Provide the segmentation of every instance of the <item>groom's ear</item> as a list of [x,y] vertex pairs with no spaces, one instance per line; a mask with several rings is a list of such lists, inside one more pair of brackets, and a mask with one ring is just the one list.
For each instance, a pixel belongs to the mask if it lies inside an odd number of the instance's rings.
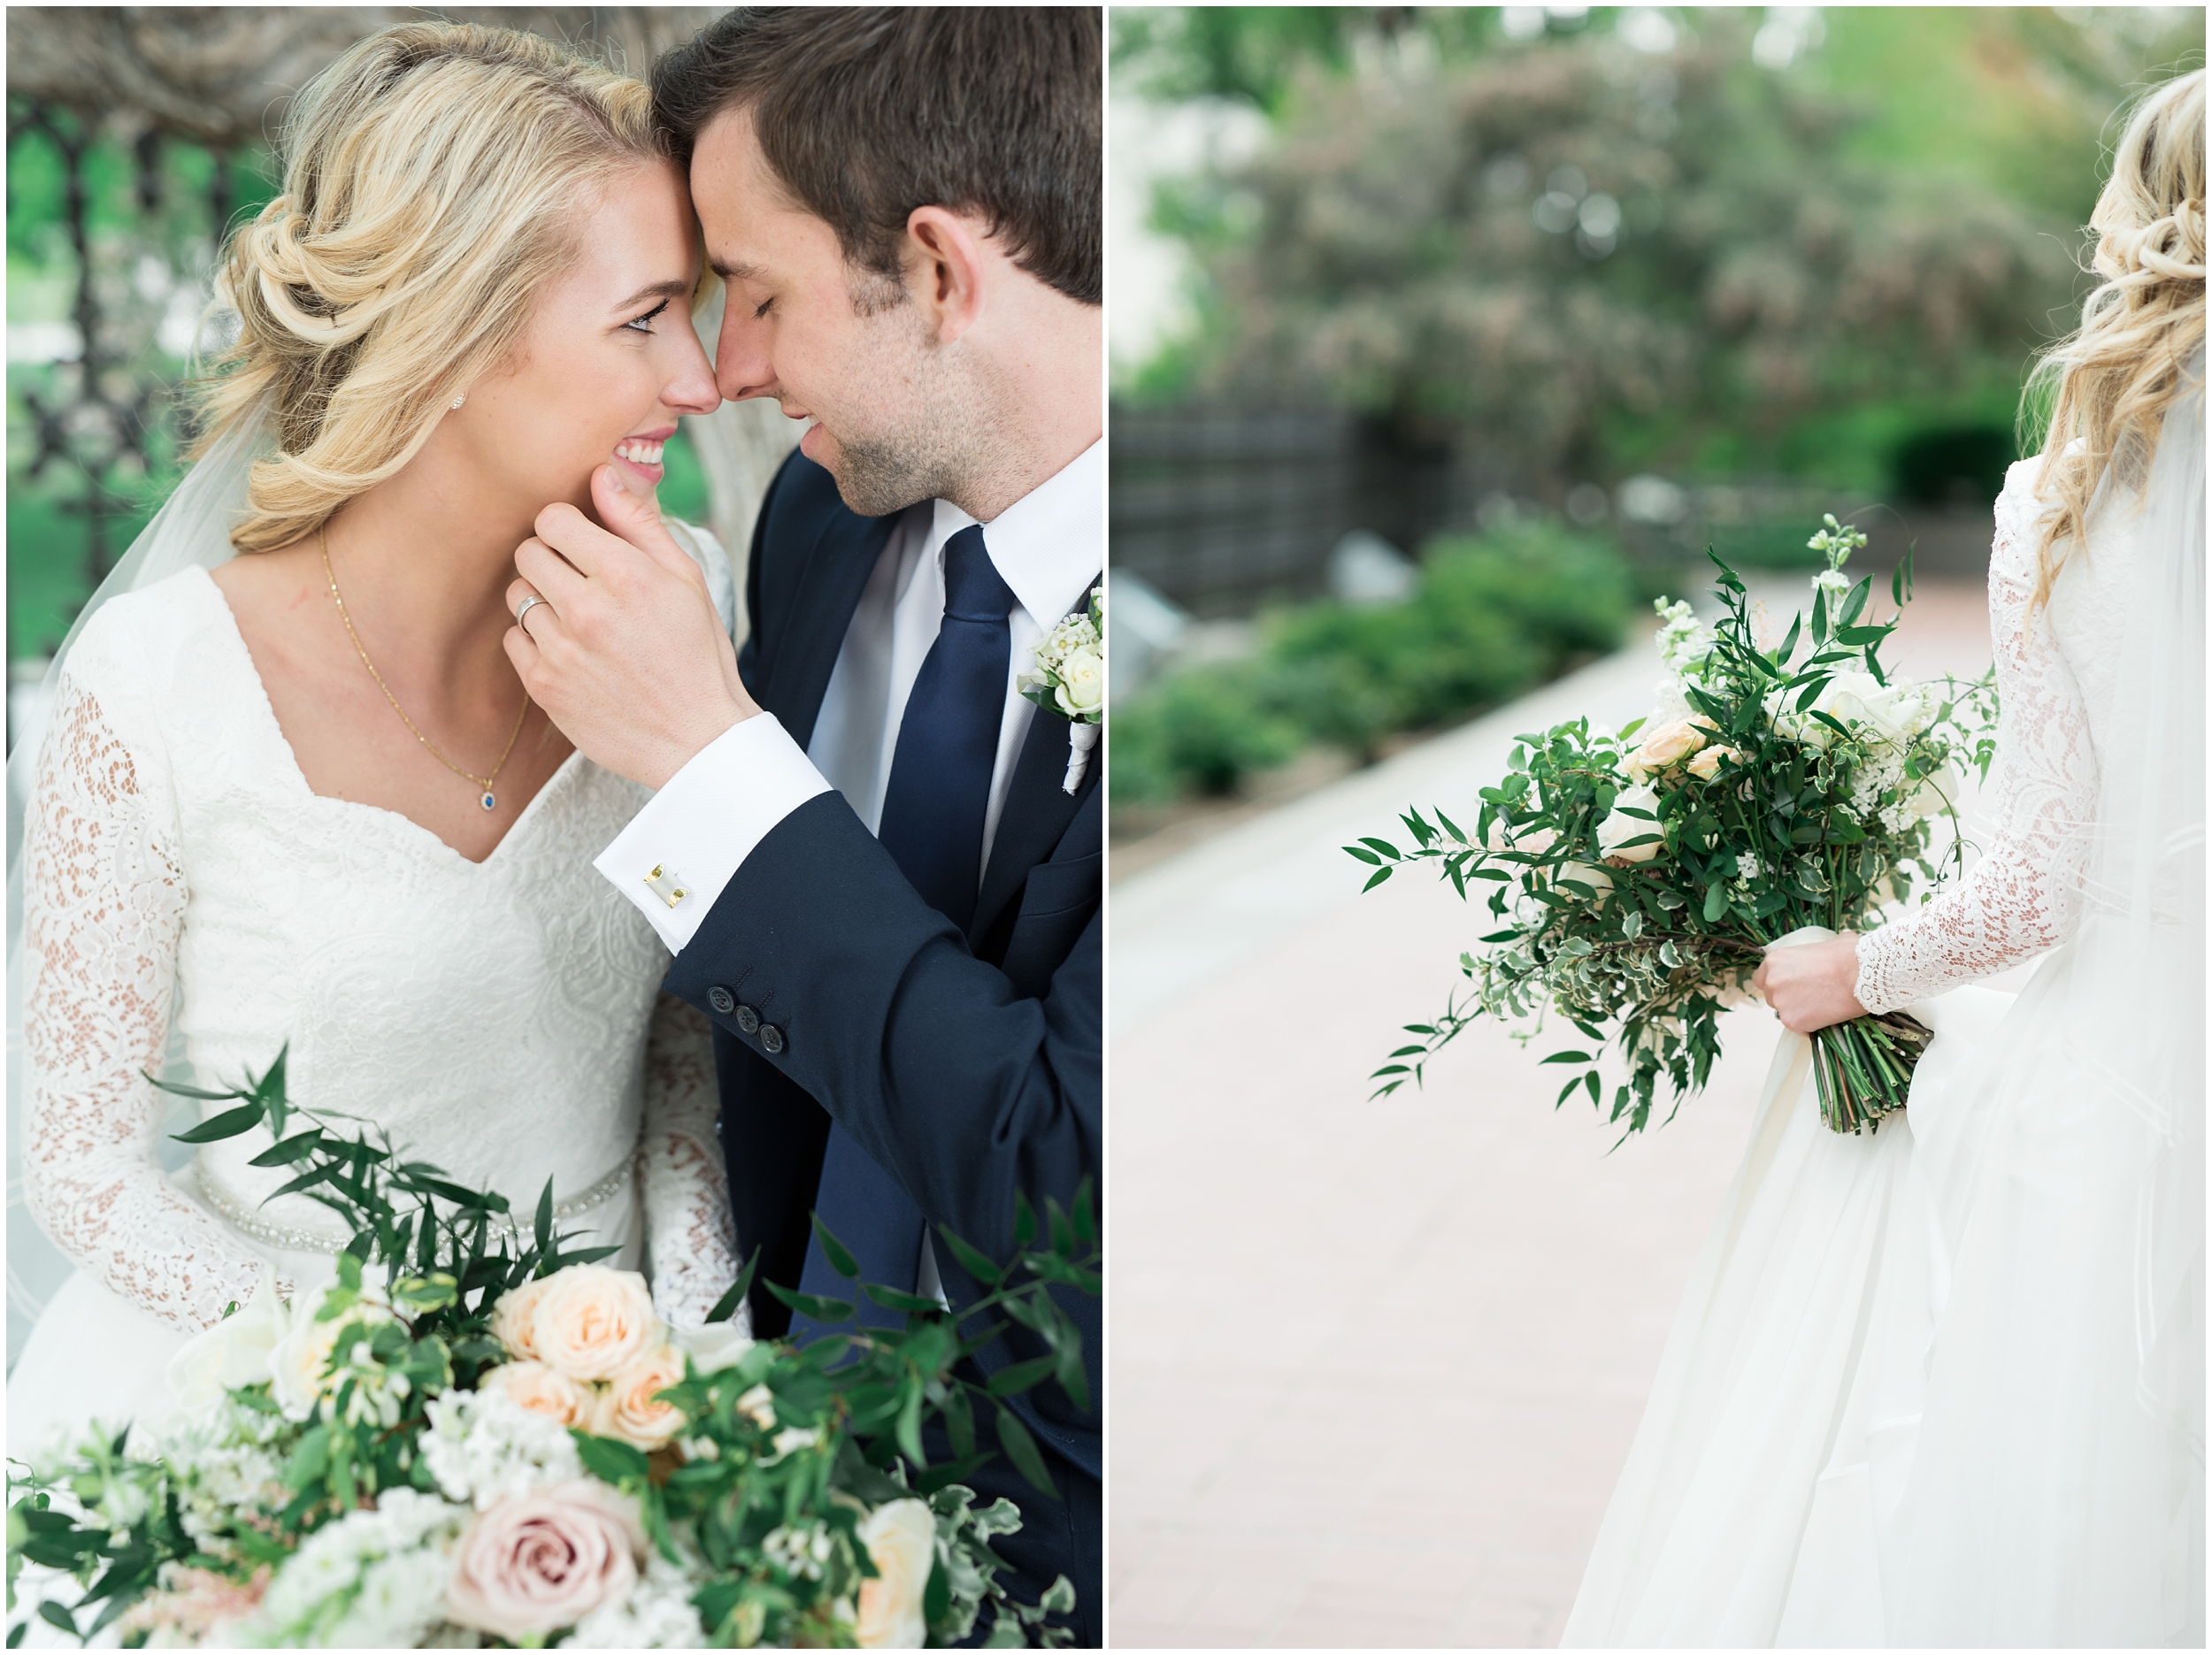
[[908,284],[912,299],[923,305],[935,337],[945,343],[960,337],[980,316],[985,301],[989,260],[977,222],[938,205],[926,205],[914,209],[908,220]]

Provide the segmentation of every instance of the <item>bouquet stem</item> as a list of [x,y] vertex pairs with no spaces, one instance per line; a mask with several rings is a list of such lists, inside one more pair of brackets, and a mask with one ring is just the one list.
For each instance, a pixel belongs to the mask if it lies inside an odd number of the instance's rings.
[[1813,1063],[1823,1121],[1834,1132],[1856,1134],[1878,1130],[1879,1119],[1906,1108],[1912,1073],[1933,1034],[1926,1026],[1901,1012],[1865,1015],[1820,1030],[1813,1035]]

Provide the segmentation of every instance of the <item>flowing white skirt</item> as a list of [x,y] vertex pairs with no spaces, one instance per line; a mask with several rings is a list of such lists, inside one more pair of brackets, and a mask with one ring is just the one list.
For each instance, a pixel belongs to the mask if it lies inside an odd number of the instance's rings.
[[1756,1113],[1748,1151],[1697,1263],[1562,1643],[1569,1646],[1824,1646],[2202,1644],[2202,1453],[2143,1396],[2147,1347],[2131,1302],[2149,1163],[2140,1123],[2068,1068],[2047,1021],[2064,1003],[2069,959],[2055,955],[2021,997],[1964,988],[1909,1008],[1938,1033],[1916,1074],[1908,1115],[1863,1138],[1835,1135],[1821,1125],[1803,1038],[1785,1035]]

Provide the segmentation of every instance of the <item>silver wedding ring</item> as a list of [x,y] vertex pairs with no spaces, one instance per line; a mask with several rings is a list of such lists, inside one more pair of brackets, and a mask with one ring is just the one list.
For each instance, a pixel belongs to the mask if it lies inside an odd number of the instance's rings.
[[515,614],[516,624],[527,632],[525,617],[533,606],[545,603],[547,600],[534,593],[525,597],[518,606]]

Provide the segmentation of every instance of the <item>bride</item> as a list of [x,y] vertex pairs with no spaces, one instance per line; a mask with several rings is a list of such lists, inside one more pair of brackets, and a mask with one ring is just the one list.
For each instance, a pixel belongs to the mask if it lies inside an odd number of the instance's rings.
[[[1959,886],[1868,934],[1772,952],[1755,983],[1787,1030],[1745,1158],[1695,1270],[1563,1639],[1569,1644],[2202,1645],[2204,1640],[2204,71],[2148,95],[2131,118],[2093,220],[2101,285],[2039,374],[2055,395],[2045,454],[2013,466],[1998,504],[1989,592],[2002,712],[1987,851]],[[1794,1060],[1807,1033],[1866,1011],[1908,1007],[1938,1033],[1915,1077],[1907,1115],[1864,1139],[1826,1133]],[[2017,1000],[1961,985],[2042,954]]]
[[[253,1167],[267,1132],[210,1144],[175,1177],[157,1159],[167,1098],[150,1084],[175,1037],[201,1081],[259,1075],[286,1046],[294,1100],[375,1122],[401,1152],[505,1195],[525,1225],[549,1178],[562,1229],[625,1248],[614,1263],[649,1269],[661,1314],[695,1325],[736,1274],[707,1025],[658,988],[668,955],[649,926],[590,866],[647,795],[577,755],[526,695],[503,650],[513,553],[550,501],[591,509],[590,476],[609,463],[633,493],[649,494],[679,414],[710,412],[719,399],[688,314],[701,260],[685,180],[656,142],[647,88],[516,31],[422,23],[391,28],[352,49],[299,97],[287,137],[284,191],[230,241],[220,287],[241,328],[204,394],[201,460],[100,594],[56,667],[54,710],[37,762],[22,851],[23,1188],[31,1214],[76,1268],[38,1319],[7,1386],[9,1441],[17,1452],[54,1425],[165,1413],[168,1357],[273,1275],[288,1295],[325,1279],[347,1230],[305,1195],[267,1199],[287,1170]],[[734,597],[719,547],[689,534],[726,623]]]

